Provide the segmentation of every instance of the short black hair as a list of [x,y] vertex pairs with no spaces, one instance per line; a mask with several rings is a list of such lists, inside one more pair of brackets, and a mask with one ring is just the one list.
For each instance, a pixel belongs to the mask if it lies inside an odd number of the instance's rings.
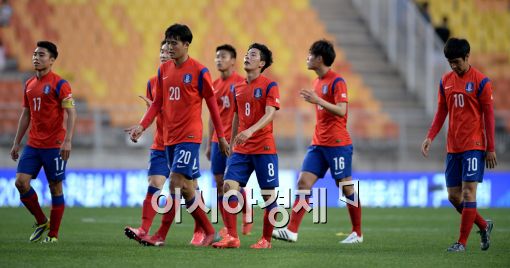
[[254,43],[250,45],[248,49],[249,50],[253,48],[258,49],[260,52],[261,60],[265,62],[265,64],[263,68],[262,66],[261,73],[273,63],[272,53],[266,45],[258,43]]
[[324,39],[316,41],[312,44],[309,50],[310,54],[314,56],[321,56],[325,65],[329,67],[332,65],[336,57],[336,55],[333,44],[329,41]]
[[45,48],[49,51],[50,55],[50,57],[52,57],[57,60],[58,54],[57,46],[53,43],[49,41],[38,41],[37,43],[37,47]]
[[175,38],[177,40],[191,44],[193,37],[192,33],[190,29],[187,25],[181,24],[173,24],[166,29],[165,34],[165,39],[167,40],[171,38]]
[[235,59],[237,55],[235,48],[232,45],[228,44],[224,44],[220,46],[219,45],[216,49],[216,53],[217,52],[221,50],[224,50],[229,52],[231,56],[231,57]]
[[444,49],[444,53],[445,57],[449,60],[452,60],[456,58],[462,58],[464,59],[470,52],[470,47],[469,42],[465,39],[453,38],[449,38],[445,44]]
[[162,46],[166,44],[167,44],[167,40],[162,40],[160,44],[160,50]]

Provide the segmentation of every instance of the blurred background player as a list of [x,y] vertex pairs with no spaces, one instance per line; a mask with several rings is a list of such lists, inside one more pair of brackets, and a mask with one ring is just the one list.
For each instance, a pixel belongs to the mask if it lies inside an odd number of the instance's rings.
[[481,250],[487,250],[490,245],[490,236],[493,226],[492,221],[483,219],[477,212],[476,193],[478,183],[483,181],[484,167],[493,169],[497,164],[494,141],[495,125],[492,88],[490,80],[483,74],[469,64],[470,48],[468,41],[464,39],[450,38],[444,46],[444,54],[452,70],[444,75],[440,81],[438,96],[438,108],[435,116],[426,138],[422,144],[422,154],[427,157],[432,142],[442,127],[447,115],[449,116],[449,122],[447,140],[447,153],[445,177],[449,200],[461,215],[460,238],[446,251],[454,252],[465,251],[468,238],[474,222],[478,226],[481,239]]
[[[325,40],[319,40],[312,44],[309,50],[309,55],[307,59],[307,68],[316,72],[318,78],[313,82],[314,90],[304,89],[300,91],[301,97],[306,101],[316,106],[316,124],[312,144],[308,149],[303,162],[302,169],[298,181],[298,190],[308,194],[318,178],[323,178],[327,170],[330,169],[331,175],[338,185],[342,182],[348,182],[352,180],[351,173],[353,148],[351,139],[346,127],[348,115],[347,110],[348,101],[346,84],[342,77],[330,69],[336,56],[332,43]],[[347,204],[352,226],[352,233],[340,243],[360,243],[364,241],[361,231],[361,206],[352,185],[343,185],[342,190],[345,197],[356,204]],[[274,238],[291,242],[297,242],[299,227],[306,211],[297,205],[301,202],[309,203],[308,196],[297,195],[293,208],[288,227],[276,230],[272,233]],[[305,200],[301,200],[304,196]]]
[[[226,171],[223,191],[226,193],[230,190],[239,191],[240,187],[245,187],[253,171],[255,171],[260,188],[267,191],[271,196],[275,194],[275,188],[279,186],[278,173],[278,158],[273,133],[273,121],[276,111],[280,108],[279,91],[277,83],[264,76],[262,72],[272,64],[272,52],[263,44],[253,43],[249,48],[244,58],[244,68],[246,72],[246,81],[236,86],[234,92],[234,114],[232,128],[232,139],[233,153],[227,161],[227,171]],[[227,211],[225,219],[225,224],[229,233],[223,237],[221,241],[214,243],[212,247],[221,248],[237,248],[241,246],[237,231],[236,215]],[[266,206],[263,221],[263,235],[251,248],[271,248],[271,235],[274,228],[269,219],[269,212],[278,205],[274,202]],[[238,196],[233,196],[227,202],[231,209],[238,206]],[[269,199],[270,195],[263,195],[265,202]]]
[[[150,150],[150,155],[148,173],[148,182],[149,184],[146,196],[143,202],[142,209],[142,222],[140,227],[134,228],[129,226],[125,227],[125,232],[126,236],[139,242],[148,234],[154,218],[157,212],[152,206],[151,201],[154,194],[162,189],[165,182],[170,173],[168,166],[168,162],[166,157],[163,136],[163,119],[160,112],[156,120],[156,130],[154,136],[153,143]],[[147,107],[150,107],[156,94],[157,75],[148,80],[146,91],[146,96],[140,96],[146,103]],[[161,43],[159,57],[161,65],[171,59],[168,45],[164,39]]]
[[[165,31],[165,38],[169,46],[170,55],[173,60],[162,64],[158,70],[158,79],[156,87],[156,95],[154,101],[144,116],[139,125],[133,128],[130,134],[132,140],[136,141],[151,123],[161,110],[163,111],[164,141],[168,163],[171,168],[170,181],[171,202],[175,202],[169,212],[163,215],[162,224],[157,232],[151,236],[147,236],[141,240],[144,245],[162,246],[175,215],[175,206],[180,205],[180,197],[176,198],[174,189],[179,188],[186,202],[186,208],[191,207],[195,202],[195,191],[196,187],[193,182],[193,177],[199,176],[199,163],[198,158],[200,144],[202,140],[202,126],[201,115],[202,99],[205,99],[210,112],[212,120],[218,136],[220,150],[225,154],[229,155],[229,146],[224,136],[216,100],[214,96],[213,87],[208,69],[188,55],[188,49],[193,37],[191,30],[186,25],[178,24],[173,24]],[[199,207],[190,213],[205,233],[205,237],[200,245],[205,246],[211,245],[215,237],[215,231],[203,210]]]
[[[58,242],[58,233],[65,207],[62,182],[65,178],[66,163],[69,158],[76,117],[76,113],[70,85],[58,75],[52,72],[52,66],[58,56],[58,51],[56,45],[48,41],[39,41],[32,57],[34,67],[36,74],[26,82],[24,92],[23,110],[20,117],[13,146],[10,153],[12,158],[15,162],[19,156],[20,144],[27,130],[31,125],[27,144],[24,149],[18,165],[15,184],[20,194],[20,199],[25,206],[36,219],[35,230],[29,240],[33,242],[39,241],[45,232],[49,229],[48,235],[43,242],[49,243]],[[43,166],[48,181],[52,202],[50,220],[47,219],[40,206],[37,194],[31,186],[31,180],[36,178]],[[64,126],[64,111],[68,115]]]
[[[222,76],[213,82],[215,95],[217,100],[223,127],[227,141],[231,139],[232,123],[234,112],[234,89],[235,85],[244,82],[244,78],[235,71],[235,66],[237,53],[234,47],[228,44],[224,44],[216,48],[216,54],[215,61],[217,69]],[[206,146],[206,156],[211,162],[211,170],[214,176],[216,183],[218,206],[220,212],[225,225],[225,211],[223,207],[223,185],[224,175],[226,168],[227,158],[220,152],[217,138],[211,120],[209,120],[209,139]],[[252,226],[251,219],[248,223],[247,216],[247,212],[251,214],[251,208],[246,201],[246,194],[243,188],[241,188],[242,197],[245,201],[242,209],[243,215],[243,226],[242,233],[246,235],[250,234]],[[219,232],[222,237],[227,233],[227,228],[225,227]]]

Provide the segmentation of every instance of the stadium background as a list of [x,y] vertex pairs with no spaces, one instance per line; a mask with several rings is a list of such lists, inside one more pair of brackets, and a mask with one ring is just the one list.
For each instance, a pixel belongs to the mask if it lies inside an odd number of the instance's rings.
[[[510,0],[429,0],[429,21],[418,8],[425,1],[399,0],[105,0],[6,0],[12,9],[7,25],[4,20],[4,4],[0,4],[0,209],[0,267],[38,266],[55,267],[111,266],[231,267],[336,267],[340,264],[363,267],[509,267],[510,229],[510,162],[510,91]],[[242,248],[235,250],[190,247],[188,243],[193,229],[192,217],[183,212],[183,223],[173,225],[163,249],[141,248],[124,237],[124,225],[138,226],[140,219],[140,205],[147,189],[146,170],[151,135],[138,144],[130,144],[122,128],[137,123],[146,106],[136,96],[144,93],[147,79],[155,74],[158,63],[158,47],[165,29],[174,22],[187,23],[195,35],[189,54],[208,66],[214,79],[218,77],[213,63],[215,46],[229,42],[237,48],[239,64],[248,45],[254,41],[266,43],[273,51],[275,63],[266,73],[280,83],[282,105],[274,124],[279,152],[281,189],[288,204],[288,189],[293,190],[304,154],[312,134],[315,118],[313,106],[299,99],[297,92],[302,88],[310,88],[314,73],[306,70],[305,62],[309,45],[317,39],[326,38],[335,41],[337,56],[333,69],[341,73],[347,82],[349,93],[349,129],[354,140],[354,178],[360,180],[358,191],[363,208],[363,224],[364,243],[359,245],[341,245],[337,243],[350,232],[349,216],[341,201],[331,179],[320,180],[317,187],[326,187],[327,224],[312,224],[312,212],[303,219],[298,243],[273,242],[273,250],[255,251],[249,248],[262,231],[261,210],[255,209],[253,236],[241,236]],[[443,16],[448,16],[452,35],[469,38],[472,49],[471,63],[493,80],[496,118],[496,147],[499,163],[496,171],[487,171],[484,183],[480,184],[477,195],[480,214],[495,221],[490,251],[478,250],[479,237],[473,228],[466,254],[448,255],[443,250],[457,238],[460,217],[448,204],[444,182],[445,134],[444,128],[433,144],[429,158],[424,160],[420,153],[420,145],[432,119],[436,105],[437,83],[442,72],[449,70],[442,54],[442,43],[433,32]],[[70,82],[77,102],[78,121],[64,189],[67,207],[57,245],[27,244],[33,217],[19,204],[19,195],[14,185],[16,163],[10,159],[9,154],[21,108],[23,81],[33,74],[31,59],[36,40],[50,39],[58,44],[60,55],[53,69]],[[199,181],[209,202],[214,184],[208,169],[210,164],[201,154],[202,177]],[[51,200],[42,171],[39,178],[31,182],[47,212]],[[157,215],[153,228],[157,228],[160,221]]]

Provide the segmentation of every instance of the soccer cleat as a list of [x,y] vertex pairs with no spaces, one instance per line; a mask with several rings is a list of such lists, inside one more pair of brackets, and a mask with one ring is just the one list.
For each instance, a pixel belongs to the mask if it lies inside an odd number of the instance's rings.
[[34,225],[33,227],[35,228],[34,232],[31,235],[29,239],[30,242],[35,242],[39,241],[42,237],[44,233],[50,229],[50,221],[48,220],[44,223],[39,225],[35,224]]
[[363,241],[363,236],[357,236],[359,235],[355,232],[352,232],[347,238],[339,242],[342,244],[347,244],[362,243]]
[[196,232],[193,234],[192,241],[191,239],[190,244],[197,246],[200,246],[205,238],[205,233],[203,232]]
[[276,239],[285,241],[290,242],[296,242],[298,238],[298,234],[290,231],[286,228],[281,228],[283,229],[279,229],[273,230],[272,235],[272,237]]
[[141,244],[145,246],[164,246],[165,242],[165,240],[156,233],[155,235],[149,236],[148,235],[141,239],[140,244]]
[[55,237],[51,237],[50,236],[46,237],[43,241],[40,242],[43,243],[57,243],[58,241],[59,240]]
[[243,218],[242,233],[244,235],[250,235],[251,233],[252,228],[253,224],[251,223],[246,223],[244,219]]
[[139,242],[148,234],[141,228],[135,228],[128,226],[126,226],[124,230],[125,232],[125,234],[128,238],[133,239],[138,242]]
[[455,242],[453,245],[446,249],[448,250],[445,251],[450,252],[465,252],[465,246],[462,244],[458,242]]
[[481,230],[477,232],[480,234],[481,240],[481,250],[483,251],[488,250],[488,249],[490,246],[490,235],[494,225],[492,220],[488,219],[485,221],[487,222],[487,226],[485,230],[481,231]]
[[270,249],[272,247],[270,242],[265,239],[266,238],[261,238],[258,242],[250,246],[250,248],[257,249]]
[[225,227],[224,227],[220,229],[219,234],[221,238],[225,237],[228,233],[228,229]]
[[240,241],[238,237],[232,237],[232,236],[228,234],[224,237],[218,242],[213,243],[212,246],[215,248],[239,248],[240,246]]

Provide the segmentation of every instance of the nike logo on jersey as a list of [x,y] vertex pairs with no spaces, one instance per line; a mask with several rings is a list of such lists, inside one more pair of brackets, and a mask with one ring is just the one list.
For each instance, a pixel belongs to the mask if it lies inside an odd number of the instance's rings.
[[65,173],[63,172],[59,172],[61,173],[56,173],[56,176],[59,176]]
[[469,177],[475,175],[477,173],[468,173],[467,176]]
[[164,80],[168,78],[168,76],[166,76],[162,78]]
[[343,173],[343,171],[339,171],[341,172],[334,172],[334,175],[338,175]]
[[451,86],[447,86],[444,88],[445,90],[449,89],[453,87],[453,85]]
[[271,178],[273,179],[268,179],[267,181],[268,183],[273,181],[277,178]]
[[177,165],[177,168],[183,168],[187,166],[184,165]]

